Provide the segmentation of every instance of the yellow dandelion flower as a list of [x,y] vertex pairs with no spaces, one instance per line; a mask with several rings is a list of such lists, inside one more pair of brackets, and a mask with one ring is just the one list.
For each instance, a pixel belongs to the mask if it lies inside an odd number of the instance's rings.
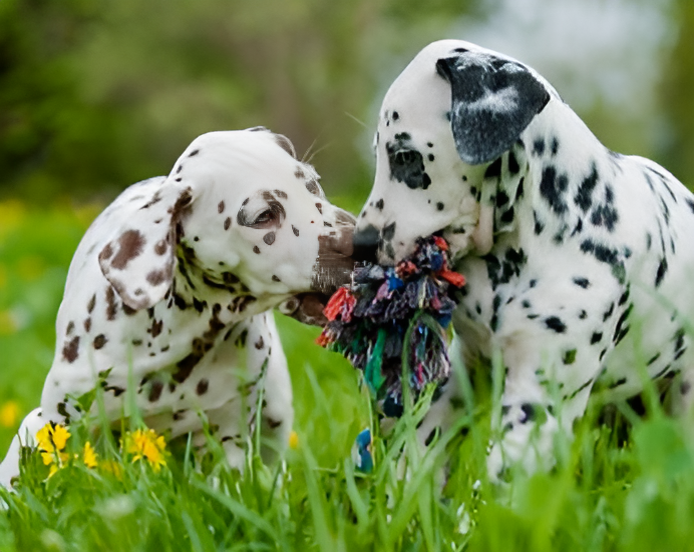
[[51,452],[60,451],[65,448],[67,441],[71,435],[69,431],[64,425],[48,423],[36,433],[36,440],[38,444],[38,448],[44,452]]
[[163,436],[158,436],[153,429],[143,430],[138,429],[132,433],[128,434],[126,451],[133,455],[132,463],[145,458],[150,464],[154,470],[158,472],[161,467],[165,465],[164,454],[166,443]]
[[44,465],[50,465],[49,477],[55,474],[67,461],[69,457],[67,453],[64,449],[70,436],[70,433],[65,426],[49,423],[39,430],[36,435],[37,446],[42,458]]
[[57,424],[54,428],[52,437],[55,447],[59,450],[64,449],[71,434],[65,426]]
[[0,409],[0,424],[4,427],[14,427],[17,421],[18,416],[19,412],[19,407],[16,401],[7,401]]
[[299,445],[299,439],[298,435],[295,431],[291,431],[290,435],[289,436],[289,447],[294,450],[298,449]]
[[85,444],[83,451],[83,461],[86,466],[90,468],[94,468],[98,465],[97,458],[97,454],[88,440]]

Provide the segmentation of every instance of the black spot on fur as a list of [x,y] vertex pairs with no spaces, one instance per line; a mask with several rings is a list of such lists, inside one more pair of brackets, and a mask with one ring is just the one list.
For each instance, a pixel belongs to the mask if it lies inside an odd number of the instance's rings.
[[511,151],[510,153],[509,151],[508,163],[508,167],[509,173],[513,174],[513,175],[517,174],[520,170],[520,169],[516,156],[515,156],[513,151]]
[[592,204],[592,194],[597,184],[599,177],[596,165],[593,162],[591,174],[583,180],[579,186],[578,192],[574,199],[575,204],[581,208],[585,212],[589,209]]
[[624,283],[626,272],[624,265],[620,258],[618,251],[617,251],[594,241],[590,239],[586,239],[580,244],[581,251],[594,255],[598,261],[608,264],[612,267],[612,274],[620,283]]
[[547,328],[552,330],[557,333],[564,333],[566,330],[566,326],[561,319],[555,316],[552,316],[545,319],[544,321]]
[[543,138],[538,138],[534,140],[533,145],[533,149],[532,151],[534,155],[539,156],[543,155],[545,148],[545,142]]
[[633,309],[633,303],[627,307],[621,315],[617,322],[613,338],[613,341],[616,345],[625,336],[629,328],[623,326]]
[[484,178],[498,178],[501,174],[501,170],[502,158],[500,157],[497,159],[488,166],[485,172]]
[[603,336],[602,332],[594,332],[591,337],[590,342],[591,345],[593,345],[600,342],[601,341]]
[[657,288],[661,284],[664,277],[668,269],[668,264],[666,258],[662,258],[661,262],[659,264],[655,280],[655,285]]
[[375,204],[375,207],[379,210],[383,210],[384,206],[384,201],[383,199],[379,199]]
[[585,289],[590,285],[590,283],[588,279],[583,277],[573,277],[573,282],[580,287],[581,287]]
[[553,136],[550,147],[552,155],[556,155],[558,151],[559,147],[559,143],[557,138]]
[[568,208],[564,200],[563,195],[568,187],[568,178],[565,174],[557,175],[556,167],[548,166],[543,171],[540,186],[540,191],[542,195],[548,203],[555,214],[560,215],[566,212]]

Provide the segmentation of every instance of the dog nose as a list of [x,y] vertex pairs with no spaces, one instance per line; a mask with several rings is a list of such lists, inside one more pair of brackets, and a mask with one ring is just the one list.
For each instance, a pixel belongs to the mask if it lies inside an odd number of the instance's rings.
[[372,225],[369,225],[353,233],[353,258],[357,261],[377,263],[377,253],[380,236],[378,229]]

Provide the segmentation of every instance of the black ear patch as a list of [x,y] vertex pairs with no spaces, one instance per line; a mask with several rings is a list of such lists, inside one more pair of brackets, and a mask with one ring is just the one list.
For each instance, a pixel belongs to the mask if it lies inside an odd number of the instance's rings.
[[486,163],[494,160],[511,147],[536,114],[540,112],[551,98],[548,91],[524,66],[515,62],[477,53],[466,52],[454,57],[439,59],[436,64],[437,72],[450,83],[452,92],[451,126],[458,153],[464,162],[474,165]]

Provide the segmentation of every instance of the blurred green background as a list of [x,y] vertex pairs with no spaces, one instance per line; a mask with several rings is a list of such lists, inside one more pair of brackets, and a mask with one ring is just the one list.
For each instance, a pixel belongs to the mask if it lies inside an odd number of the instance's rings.
[[[99,210],[131,182],[166,173],[189,142],[202,132],[264,125],[289,137],[321,173],[327,194],[335,202],[357,213],[369,190],[373,165],[371,142],[380,101],[389,84],[423,45],[440,38],[463,38],[520,58],[546,76],[610,149],[654,158],[687,184],[694,185],[694,3],[690,0],[427,0],[247,0],[0,0],[0,451],[16,427],[19,417],[38,402],[41,384],[52,359],[54,343],[53,325],[69,262],[82,233]],[[354,373],[334,355],[311,356],[315,375],[305,374],[301,353],[316,333],[281,320],[293,370],[295,389],[328,390],[354,388]],[[359,396],[350,403],[332,401],[344,418],[357,420]],[[311,435],[312,430],[309,408],[298,404],[298,426]]]

